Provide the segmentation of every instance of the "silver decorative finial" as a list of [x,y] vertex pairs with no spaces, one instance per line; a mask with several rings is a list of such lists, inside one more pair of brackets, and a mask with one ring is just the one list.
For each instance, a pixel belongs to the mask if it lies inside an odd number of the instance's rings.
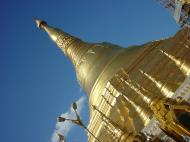
[[42,26],[47,25],[47,22],[39,19],[36,19],[34,16],[33,19],[35,22],[38,28],[42,28]]

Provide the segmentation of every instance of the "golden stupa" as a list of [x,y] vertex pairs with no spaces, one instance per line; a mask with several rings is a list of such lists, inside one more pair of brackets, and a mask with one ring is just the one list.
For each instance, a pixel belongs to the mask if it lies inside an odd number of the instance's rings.
[[150,42],[140,46],[133,46],[125,48],[109,43],[99,43],[95,44],[87,43],[56,28],[50,26],[44,21],[40,20],[36,20],[37,26],[47,32],[50,37],[72,62],[74,66],[78,80],[80,84],[89,96],[90,120],[88,127],[89,130],[95,137],[89,134],[88,139],[89,142],[116,142],[155,141],[183,141],[190,140],[190,76],[190,44],[188,34],[188,28],[184,28],[181,30],[174,36],[170,38],[162,40]]

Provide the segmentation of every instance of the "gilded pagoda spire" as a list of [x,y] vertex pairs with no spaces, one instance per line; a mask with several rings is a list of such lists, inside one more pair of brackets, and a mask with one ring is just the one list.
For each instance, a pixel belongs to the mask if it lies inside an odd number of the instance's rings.
[[[142,133],[152,135],[157,137],[162,135],[161,131],[167,132],[165,136],[169,134],[180,141],[184,139],[180,136],[190,136],[189,130],[189,126],[187,127],[183,123],[182,117],[189,118],[189,104],[183,104],[183,102],[175,101],[174,99],[177,89],[181,87],[179,85],[184,83],[186,78],[190,74],[189,62],[190,60],[188,51],[189,43],[184,37],[185,28],[180,31],[173,37],[163,40],[151,42],[143,45],[135,46],[124,48],[108,43],[96,43],[94,44],[85,42],[57,28],[50,26],[44,20],[35,20],[37,27],[45,31],[53,41],[73,63],[79,83],[89,96],[90,112],[90,121],[88,127],[89,131],[96,137],[89,136],[88,142],[96,141],[98,139],[113,142],[118,141],[125,142],[137,137],[135,136]],[[151,128],[149,126],[153,127],[157,132],[146,131]],[[176,51],[171,54],[164,51]],[[158,124],[158,129],[154,126]],[[106,124],[107,129],[104,128]],[[175,58],[179,56],[181,58]],[[184,95],[185,91],[182,92]]]
[[64,53],[72,62],[75,68],[78,80],[81,86],[88,93],[86,94],[90,94],[91,91],[94,84],[98,77],[105,67],[107,63],[111,60],[111,58],[117,54],[117,51],[119,51],[123,48],[118,48],[118,46],[106,43],[101,43],[93,44],[85,42],[76,37],[73,36],[67,33],[62,30],[48,25],[46,21],[35,19],[35,24],[36,22],[37,27],[45,31],[56,45],[61,49]]
[[47,32],[49,36],[52,40],[52,41],[56,43],[59,48],[65,53],[65,55],[69,56],[67,52],[69,46],[75,42],[80,42],[78,41],[82,42],[77,38],[75,37],[68,34],[69,33],[64,32],[61,30],[60,29],[49,26],[46,21],[41,20],[37,19],[35,19],[36,24],[38,28],[42,29]]

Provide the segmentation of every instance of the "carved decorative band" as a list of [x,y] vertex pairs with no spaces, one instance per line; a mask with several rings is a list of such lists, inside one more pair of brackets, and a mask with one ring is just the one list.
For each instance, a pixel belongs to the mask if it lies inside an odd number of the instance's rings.
[[66,54],[67,49],[71,43],[72,44],[74,41],[78,40],[77,39],[73,37],[68,34],[64,33],[60,33],[60,34],[57,39],[56,42],[56,43]]

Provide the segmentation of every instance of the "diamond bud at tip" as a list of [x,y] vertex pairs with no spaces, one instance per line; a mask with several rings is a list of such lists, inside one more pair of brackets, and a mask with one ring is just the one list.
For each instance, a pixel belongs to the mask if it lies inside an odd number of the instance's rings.
[[33,19],[35,22],[38,28],[42,28],[42,26],[47,25],[47,22],[39,19],[33,18]]

